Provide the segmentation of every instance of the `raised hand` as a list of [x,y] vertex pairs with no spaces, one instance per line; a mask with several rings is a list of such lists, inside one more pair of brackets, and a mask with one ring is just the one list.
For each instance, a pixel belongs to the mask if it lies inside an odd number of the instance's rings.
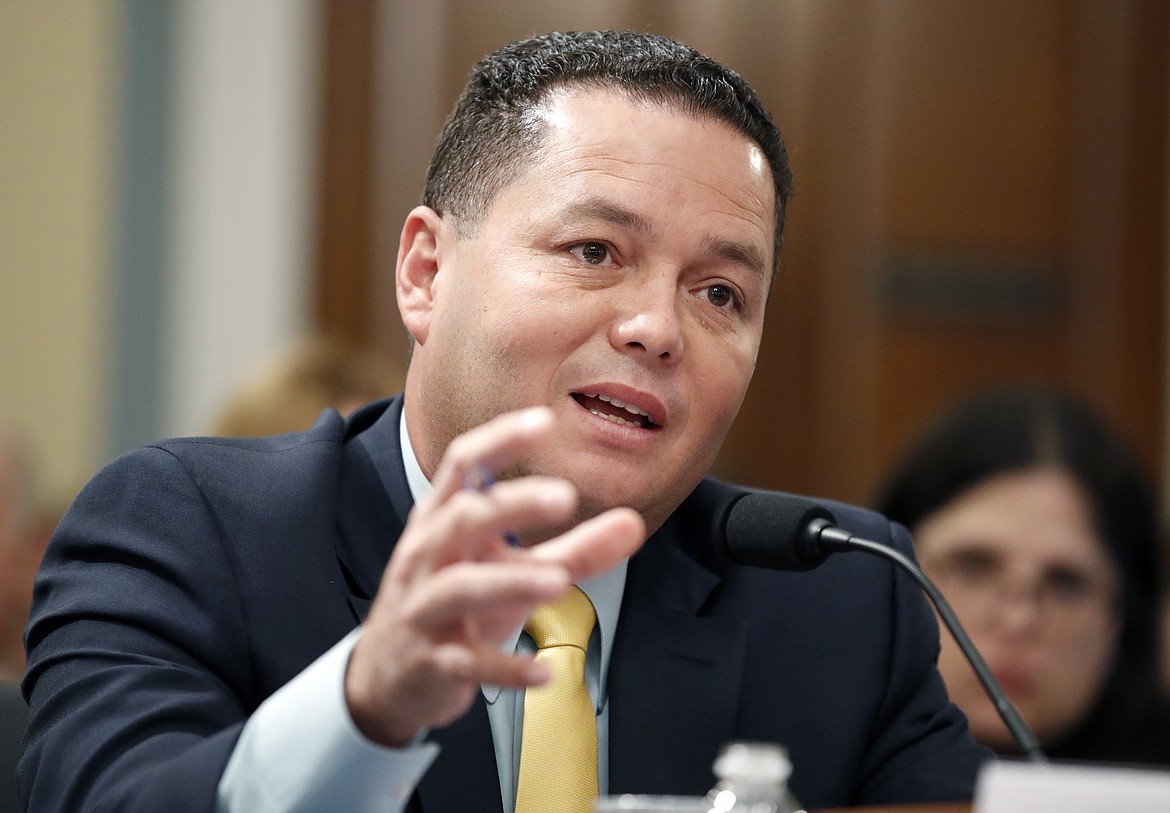
[[505,535],[565,523],[576,509],[576,491],[568,481],[533,476],[497,483],[482,491],[465,487],[470,473],[504,469],[549,439],[553,418],[551,409],[537,407],[500,416],[451,442],[434,477],[434,492],[417,504],[389,562],[346,673],[345,694],[352,718],[366,737],[387,746],[403,746],[422,728],[446,725],[465,713],[482,683],[521,688],[543,682],[548,675],[528,656],[502,652],[499,644],[525,620],[536,604],[558,598],[571,584],[605,572],[638,549],[647,533],[640,514],[628,508],[616,508],[577,525],[564,534],[524,549],[506,544]]

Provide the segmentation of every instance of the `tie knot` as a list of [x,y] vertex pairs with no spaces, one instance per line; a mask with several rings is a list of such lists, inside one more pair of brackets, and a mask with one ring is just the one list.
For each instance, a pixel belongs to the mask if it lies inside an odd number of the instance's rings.
[[531,635],[539,649],[561,645],[570,645],[585,650],[596,619],[594,608],[587,596],[578,587],[573,586],[566,595],[554,602],[537,606],[525,625],[525,631]]

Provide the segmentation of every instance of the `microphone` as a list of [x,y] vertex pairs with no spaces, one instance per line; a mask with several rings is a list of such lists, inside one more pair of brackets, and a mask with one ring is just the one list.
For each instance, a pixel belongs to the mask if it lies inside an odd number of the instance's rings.
[[803,571],[818,567],[831,553],[860,550],[887,558],[907,571],[924,590],[979,679],[997,711],[1023,753],[1034,762],[1046,761],[1037,739],[1008,698],[940,591],[922,572],[913,560],[891,547],[857,537],[838,527],[832,513],[812,499],[780,493],[744,491],[733,496],[715,515],[715,538],[733,560],[741,564],[787,571]]

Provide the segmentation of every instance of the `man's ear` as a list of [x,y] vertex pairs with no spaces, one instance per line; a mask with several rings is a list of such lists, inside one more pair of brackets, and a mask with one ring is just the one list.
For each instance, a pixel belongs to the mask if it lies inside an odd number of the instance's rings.
[[396,268],[396,292],[397,302],[404,325],[417,344],[425,344],[434,304],[434,282],[440,268],[442,253],[450,231],[439,214],[429,207],[419,206],[410,212],[405,221],[401,235]]

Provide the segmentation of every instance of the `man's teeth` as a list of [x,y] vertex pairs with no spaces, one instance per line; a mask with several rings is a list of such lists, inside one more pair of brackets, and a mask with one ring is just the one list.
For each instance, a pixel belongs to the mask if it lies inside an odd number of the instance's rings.
[[643,410],[614,398],[598,394],[597,398],[614,406],[625,410],[637,415],[648,418],[649,414]]
[[609,414],[595,409],[588,410],[593,414],[602,418],[621,425],[637,428],[642,428],[642,424],[638,422],[627,420],[618,416]]

